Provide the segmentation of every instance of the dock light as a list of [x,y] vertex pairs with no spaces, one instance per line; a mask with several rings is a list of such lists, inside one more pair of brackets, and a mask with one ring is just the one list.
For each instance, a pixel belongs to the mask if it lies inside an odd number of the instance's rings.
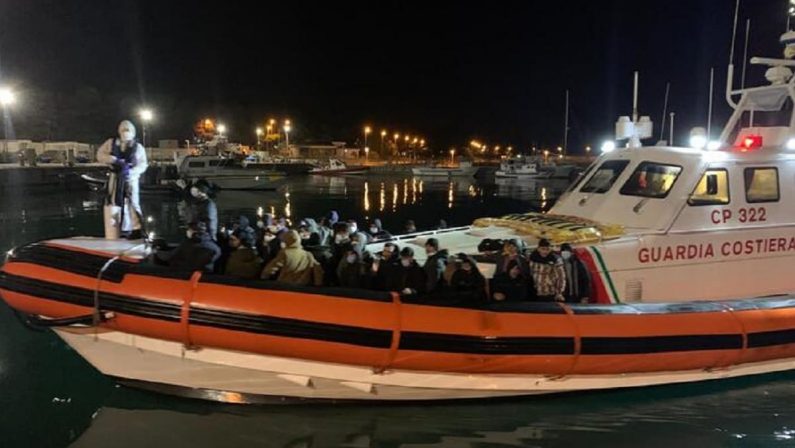
[[721,141],[717,141],[713,140],[714,141],[709,141],[706,146],[706,149],[710,151],[714,151],[719,149],[722,145]]
[[16,101],[16,96],[13,91],[9,88],[0,88],[0,105],[5,106],[13,105]]
[[689,143],[690,147],[697,149],[704,149],[708,142],[705,128],[701,127],[693,127],[690,133]]
[[144,109],[139,112],[140,117],[142,121],[147,122],[151,121],[153,118],[153,112],[149,109]]
[[223,135],[226,131],[227,130],[225,125],[223,124],[219,124],[217,127],[219,134]]
[[263,129],[258,127],[259,128],[256,128],[255,132],[257,136],[261,136],[263,133]]
[[786,143],[786,149],[791,150],[795,150],[795,138],[790,138]]
[[608,153],[614,150],[615,150],[616,146],[614,141],[606,141],[602,144],[601,149],[602,153]]

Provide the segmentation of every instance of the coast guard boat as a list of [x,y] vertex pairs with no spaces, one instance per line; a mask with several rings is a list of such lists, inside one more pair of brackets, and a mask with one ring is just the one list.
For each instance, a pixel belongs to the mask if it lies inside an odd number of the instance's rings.
[[[602,154],[547,214],[527,213],[477,220],[472,226],[397,237],[396,241],[423,257],[423,244],[432,235],[449,251],[474,253],[484,238],[522,238],[531,245],[539,238],[572,243],[592,276],[591,303],[507,302],[450,304],[391,292],[289,286],[273,282],[248,281],[198,272],[177,272],[145,263],[145,245],[134,242],[81,237],[43,241],[13,249],[0,271],[0,294],[7,304],[38,324],[48,325],[98,370],[127,384],[233,403],[257,402],[275,397],[344,400],[424,400],[514,396],[693,382],[795,369],[795,227],[795,81],[790,70],[795,60],[758,58],[751,61],[766,66],[769,85],[736,90],[727,85],[727,100],[735,108],[718,142],[691,147],[641,147],[640,140],[651,135],[651,121],[634,113],[618,121],[617,137],[628,140],[627,146]],[[788,55],[795,55],[795,32],[782,36]]]

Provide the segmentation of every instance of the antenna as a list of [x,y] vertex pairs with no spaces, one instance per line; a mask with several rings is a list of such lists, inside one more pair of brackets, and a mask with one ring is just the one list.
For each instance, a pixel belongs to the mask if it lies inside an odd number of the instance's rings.
[[661,128],[660,135],[660,139],[658,140],[663,140],[666,120],[666,114],[668,103],[670,88],[670,82],[666,82],[666,89],[664,101],[664,105],[662,115],[662,120],[660,130]]
[[741,89],[744,89],[745,85],[746,68],[748,60],[747,55],[750,30],[750,19],[746,19],[746,29],[744,49],[743,58],[743,64],[741,78]]
[[674,132],[674,121],[675,113],[671,111],[670,116],[670,131],[669,135],[670,143],[669,141],[670,146],[674,146],[673,140]]
[[634,71],[634,78],[633,101],[633,110],[632,121],[637,123],[638,117],[638,71]]
[[569,116],[569,91],[570,90],[566,89],[565,94],[565,110],[564,129],[563,152],[564,154],[567,153],[567,146],[569,126],[568,124]]
[[736,38],[737,24],[739,12],[740,0],[736,0],[735,11],[733,25],[732,36],[729,59],[729,63],[727,69],[727,77],[726,90],[725,94],[727,103],[733,108],[736,109],[737,105],[732,99],[734,68],[733,61]]
[[710,134],[711,128],[712,113],[713,103],[713,95],[714,87],[713,89],[714,77],[714,67],[711,67],[710,72],[709,97],[708,113],[707,126],[707,139],[709,140],[711,137],[711,132]]

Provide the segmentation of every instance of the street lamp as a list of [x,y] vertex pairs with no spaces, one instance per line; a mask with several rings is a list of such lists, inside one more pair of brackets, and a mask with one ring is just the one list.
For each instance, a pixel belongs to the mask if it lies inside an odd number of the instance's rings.
[[364,148],[365,156],[365,164],[369,163],[368,162],[369,152],[369,147],[365,146]]
[[224,124],[218,124],[217,129],[220,136],[223,136],[224,132],[225,134],[227,129],[226,126]]
[[364,148],[367,148],[367,138],[368,136],[371,132],[372,131],[370,126],[365,126],[363,131],[364,135]]
[[591,150],[591,146],[586,146],[585,150],[588,156],[589,155],[590,155]]
[[395,148],[395,152],[397,156],[399,154],[398,149],[398,140],[400,136],[400,134],[399,133],[395,133],[393,136],[393,141]]
[[451,156],[451,165],[455,165],[454,164],[455,149],[451,148],[449,152]]
[[[5,112],[8,107],[12,105],[16,102],[16,97],[13,91],[9,88],[4,88],[0,87],[0,106],[2,106]],[[7,130],[5,125],[3,125],[3,140],[5,140],[4,146],[4,153],[8,152],[8,140]]]
[[380,146],[379,151],[381,155],[382,158],[384,155],[383,151],[384,139],[387,134],[387,132],[384,128],[384,130],[382,130],[380,134],[381,138]]
[[139,111],[139,116],[142,122],[142,142],[145,149],[147,147],[146,143],[147,125],[150,121],[152,121],[154,117],[153,112],[149,109],[146,108]]
[[0,88],[0,106],[6,107],[11,105],[16,102],[16,96],[14,92],[9,88]]
[[263,129],[259,127],[257,127],[255,131],[257,138],[257,147],[258,151],[261,143],[261,137],[263,133]]
[[289,134],[291,131],[291,123],[289,119],[286,119],[283,128],[285,135],[286,148],[289,152]]

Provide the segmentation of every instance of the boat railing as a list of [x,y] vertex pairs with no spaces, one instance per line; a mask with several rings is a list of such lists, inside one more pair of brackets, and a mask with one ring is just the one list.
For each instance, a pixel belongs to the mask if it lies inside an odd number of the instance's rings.
[[394,236],[385,239],[381,239],[367,244],[369,245],[381,245],[388,242],[398,242],[411,240],[420,237],[432,237],[432,236],[470,230],[473,226],[461,226],[457,227],[454,227],[442,229],[429,230]]

